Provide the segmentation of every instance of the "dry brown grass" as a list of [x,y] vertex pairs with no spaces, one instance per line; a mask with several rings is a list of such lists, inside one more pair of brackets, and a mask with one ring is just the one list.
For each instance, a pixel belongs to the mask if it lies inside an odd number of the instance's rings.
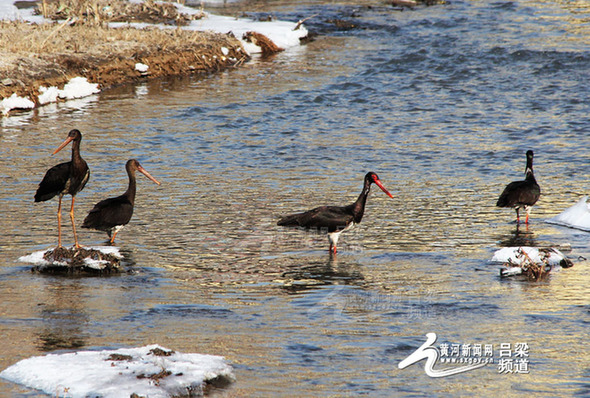
[[[61,86],[74,76],[82,76],[104,89],[115,85],[149,78],[217,71],[243,63],[248,57],[236,38],[227,34],[191,31],[174,28],[163,29],[157,28],[136,29],[130,27],[110,28],[105,24],[71,23],[76,16],[66,22],[58,22],[39,25],[12,21],[0,21],[0,99],[15,93],[36,100],[39,86]],[[142,62],[149,66],[149,74],[143,75],[135,70],[135,62]],[[229,53],[223,54],[222,47],[228,48]]]
[[190,14],[180,13],[172,3],[166,2],[155,2],[151,0],[146,0],[141,3],[124,1],[98,0],[45,0],[38,3],[36,13],[48,19],[59,20],[70,19],[75,22],[90,25],[104,24],[106,22],[144,22],[182,25],[186,25],[192,20],[203,18],[203,13]]
[[0,21],[0,51],[25,55],[36,55],[66,53],[95,53],[123,51],[131,48],[136,49],[157,47],[163,50],[185,46],[199,46],[214,45],[216,41],[220,45],[229,42],[238,43],[238,41],[224,34],[176,29],[161,29],[153,27],[141,29],[137,29],[129,27],[113,28],[96,26],[90,27],[83,25],[66,25],[59,23],[37,25],[10,21]]

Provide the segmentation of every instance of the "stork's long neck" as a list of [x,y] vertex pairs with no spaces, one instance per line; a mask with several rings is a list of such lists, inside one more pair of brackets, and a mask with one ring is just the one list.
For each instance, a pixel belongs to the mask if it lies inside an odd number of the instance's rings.
[[88,178],[88,168],[86,162],[82,158],[80,154],[80,145],[81,139],[75,139],[72,143],[72,153],[70,165],[72,176],[77,179],[83,180]]
[[365,180],[363,189],[356,201],[353,203],[352,208],[354,220],[355,223],[360,223],[363,217],[366,203],[368,195],[370,191],[371,182],[369,180]]
[[72,143],[72,152],[71,159],[73,163],[78,163],[82,162],[82,158],[80,154],[80,146],[81,140],[79,139],[74,139]]
[[536,182],[536,181],[533,170],[533,162],[532,158],[527,158],[527,162],[525,170],[525,180],[529,181]]
[[135,172],[131,170],[128,170],[129,183],[128,186],[127,190],[124,195],[127,196],[128,200],[130,201],[133,206],[136,194],[136,179]]

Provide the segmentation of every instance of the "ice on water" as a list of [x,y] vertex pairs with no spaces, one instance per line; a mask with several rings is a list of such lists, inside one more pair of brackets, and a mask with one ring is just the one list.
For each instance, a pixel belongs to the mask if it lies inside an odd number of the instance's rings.
[[558,215],[545,221],[552,224],[561,225],[590,232],[590,207],[587,202],[588,196],[582,196],[576,204],[568,208]]
[[125,348],[116,350],[84,351],[51,354],[24,359],[9,367],[0,373],[0,377],[18,384],[42,391],[52,396],[84,397],[97,396],[105,398],[128,397],[134,393],[149,398],[177,396],[188,396],[188,391],[200,396],[206,381],[223,379],[226,384],[235,380],[233,368],[220,356],[175,352],[154,344],[137,348]]

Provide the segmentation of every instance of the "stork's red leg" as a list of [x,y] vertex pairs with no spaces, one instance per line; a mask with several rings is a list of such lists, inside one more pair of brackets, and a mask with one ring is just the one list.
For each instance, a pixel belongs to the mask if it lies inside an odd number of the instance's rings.
[[58,248],[60,248],[62,247],[61,242],[61,217],[62,199],[62,195],[60,195],[59,198],[58,211],[57,215],[58,221]]
[[69,212],[72,225],[74,237],[75,239],[75,246],[76,248],[80,248],[81,247],[78,242],[76,228],[75,226],[74,209],[75,196],[72,196],[72,199],[70,213]]

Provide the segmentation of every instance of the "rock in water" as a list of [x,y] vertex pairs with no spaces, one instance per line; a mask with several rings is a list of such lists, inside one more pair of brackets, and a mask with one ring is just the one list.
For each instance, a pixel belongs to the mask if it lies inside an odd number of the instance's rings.
[[35,265],[32,270],[39,273],[60,274],[95,274],[99,275],[104,274],[118,273],[122,270],[120,262],[121,256],[118,252],[112,252],[104,251],[92,248],[58,247],[58,248],[47,250],[43,255],[43,261]]

